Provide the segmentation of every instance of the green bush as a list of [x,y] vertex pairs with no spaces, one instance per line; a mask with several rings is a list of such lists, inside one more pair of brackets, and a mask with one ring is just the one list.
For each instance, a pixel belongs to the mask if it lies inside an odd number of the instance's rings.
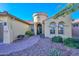
[[35,34],[31,31],[27,31],[26,30],[25,35],[29,36],[33,36]]
[[63,43],[66,45],[70,43],[74,43],[74,39],[72,38],[68,38],[64,39]]
[[63,42],[63,38],[60,36],[54,36],[52,39],[52,41],[59,43]]
[[65,45],[69,47],[75,48],[79,48],[79,41],[74,40],[76,39],[71,38],[67,38],[63,41],[64,45]]
[[49,54],[51,55],[49,56],[61,56],[62,55],[62,51],[56,48],[52,48],[54,49],[51,49]]

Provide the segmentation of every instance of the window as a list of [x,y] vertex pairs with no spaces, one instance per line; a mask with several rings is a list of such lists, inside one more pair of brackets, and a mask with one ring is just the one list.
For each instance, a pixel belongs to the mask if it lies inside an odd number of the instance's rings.
[[55,28],[51,28],[53,29],[50,29],[50,34],[55,34]]
[[78,24],[76,24],[76,27],[78,27]]
[[8,25],[6,24],[8,23],[4,22],[4,26]]
[[73,27],[78,27],[79,25],[79,24],[73,24]]
[[64,22],[59,22],[58,27],[58,34],[64,34]]
[[50,34],[55,34],[55,29],[56,25],[55,22],[52,22],[50,25],[51,29],[50,27]]
[[75,26],[75,24],[71,24],[73,25],[74,28]]

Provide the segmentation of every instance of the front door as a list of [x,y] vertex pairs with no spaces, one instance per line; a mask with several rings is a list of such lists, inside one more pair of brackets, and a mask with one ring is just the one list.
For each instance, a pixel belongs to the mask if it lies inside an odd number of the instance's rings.
[[42,26],[43,25],[39,24],[37,26],[37,35],[43,34],[42,33]]
[[1,22],[0,25],[0,42],[3,42],[3,26]]

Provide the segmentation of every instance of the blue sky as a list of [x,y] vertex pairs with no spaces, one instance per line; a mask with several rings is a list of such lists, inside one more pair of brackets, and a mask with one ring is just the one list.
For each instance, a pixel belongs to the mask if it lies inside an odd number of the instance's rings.
[[[62,9],[67,5],[66,3],[62,4],[63,3],[1,3],[0,6],[0,11],[2,12],[3,11],[7,11],[11,14],[16,16],[24,20],[33,20],[32,15],[34,13],[38,12],[42,12],[47,13],[48,17],[50,17],[54,15]],[[71,14],[71,17],[74,19],[79,19],[79,14],[78,16],[79,12],[79,9],[78,11]]]

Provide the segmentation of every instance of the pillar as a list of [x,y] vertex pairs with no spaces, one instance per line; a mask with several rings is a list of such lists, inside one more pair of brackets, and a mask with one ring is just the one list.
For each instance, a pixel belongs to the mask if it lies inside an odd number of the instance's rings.
[[34,23],[34,34],[37,35],[37,23]]

